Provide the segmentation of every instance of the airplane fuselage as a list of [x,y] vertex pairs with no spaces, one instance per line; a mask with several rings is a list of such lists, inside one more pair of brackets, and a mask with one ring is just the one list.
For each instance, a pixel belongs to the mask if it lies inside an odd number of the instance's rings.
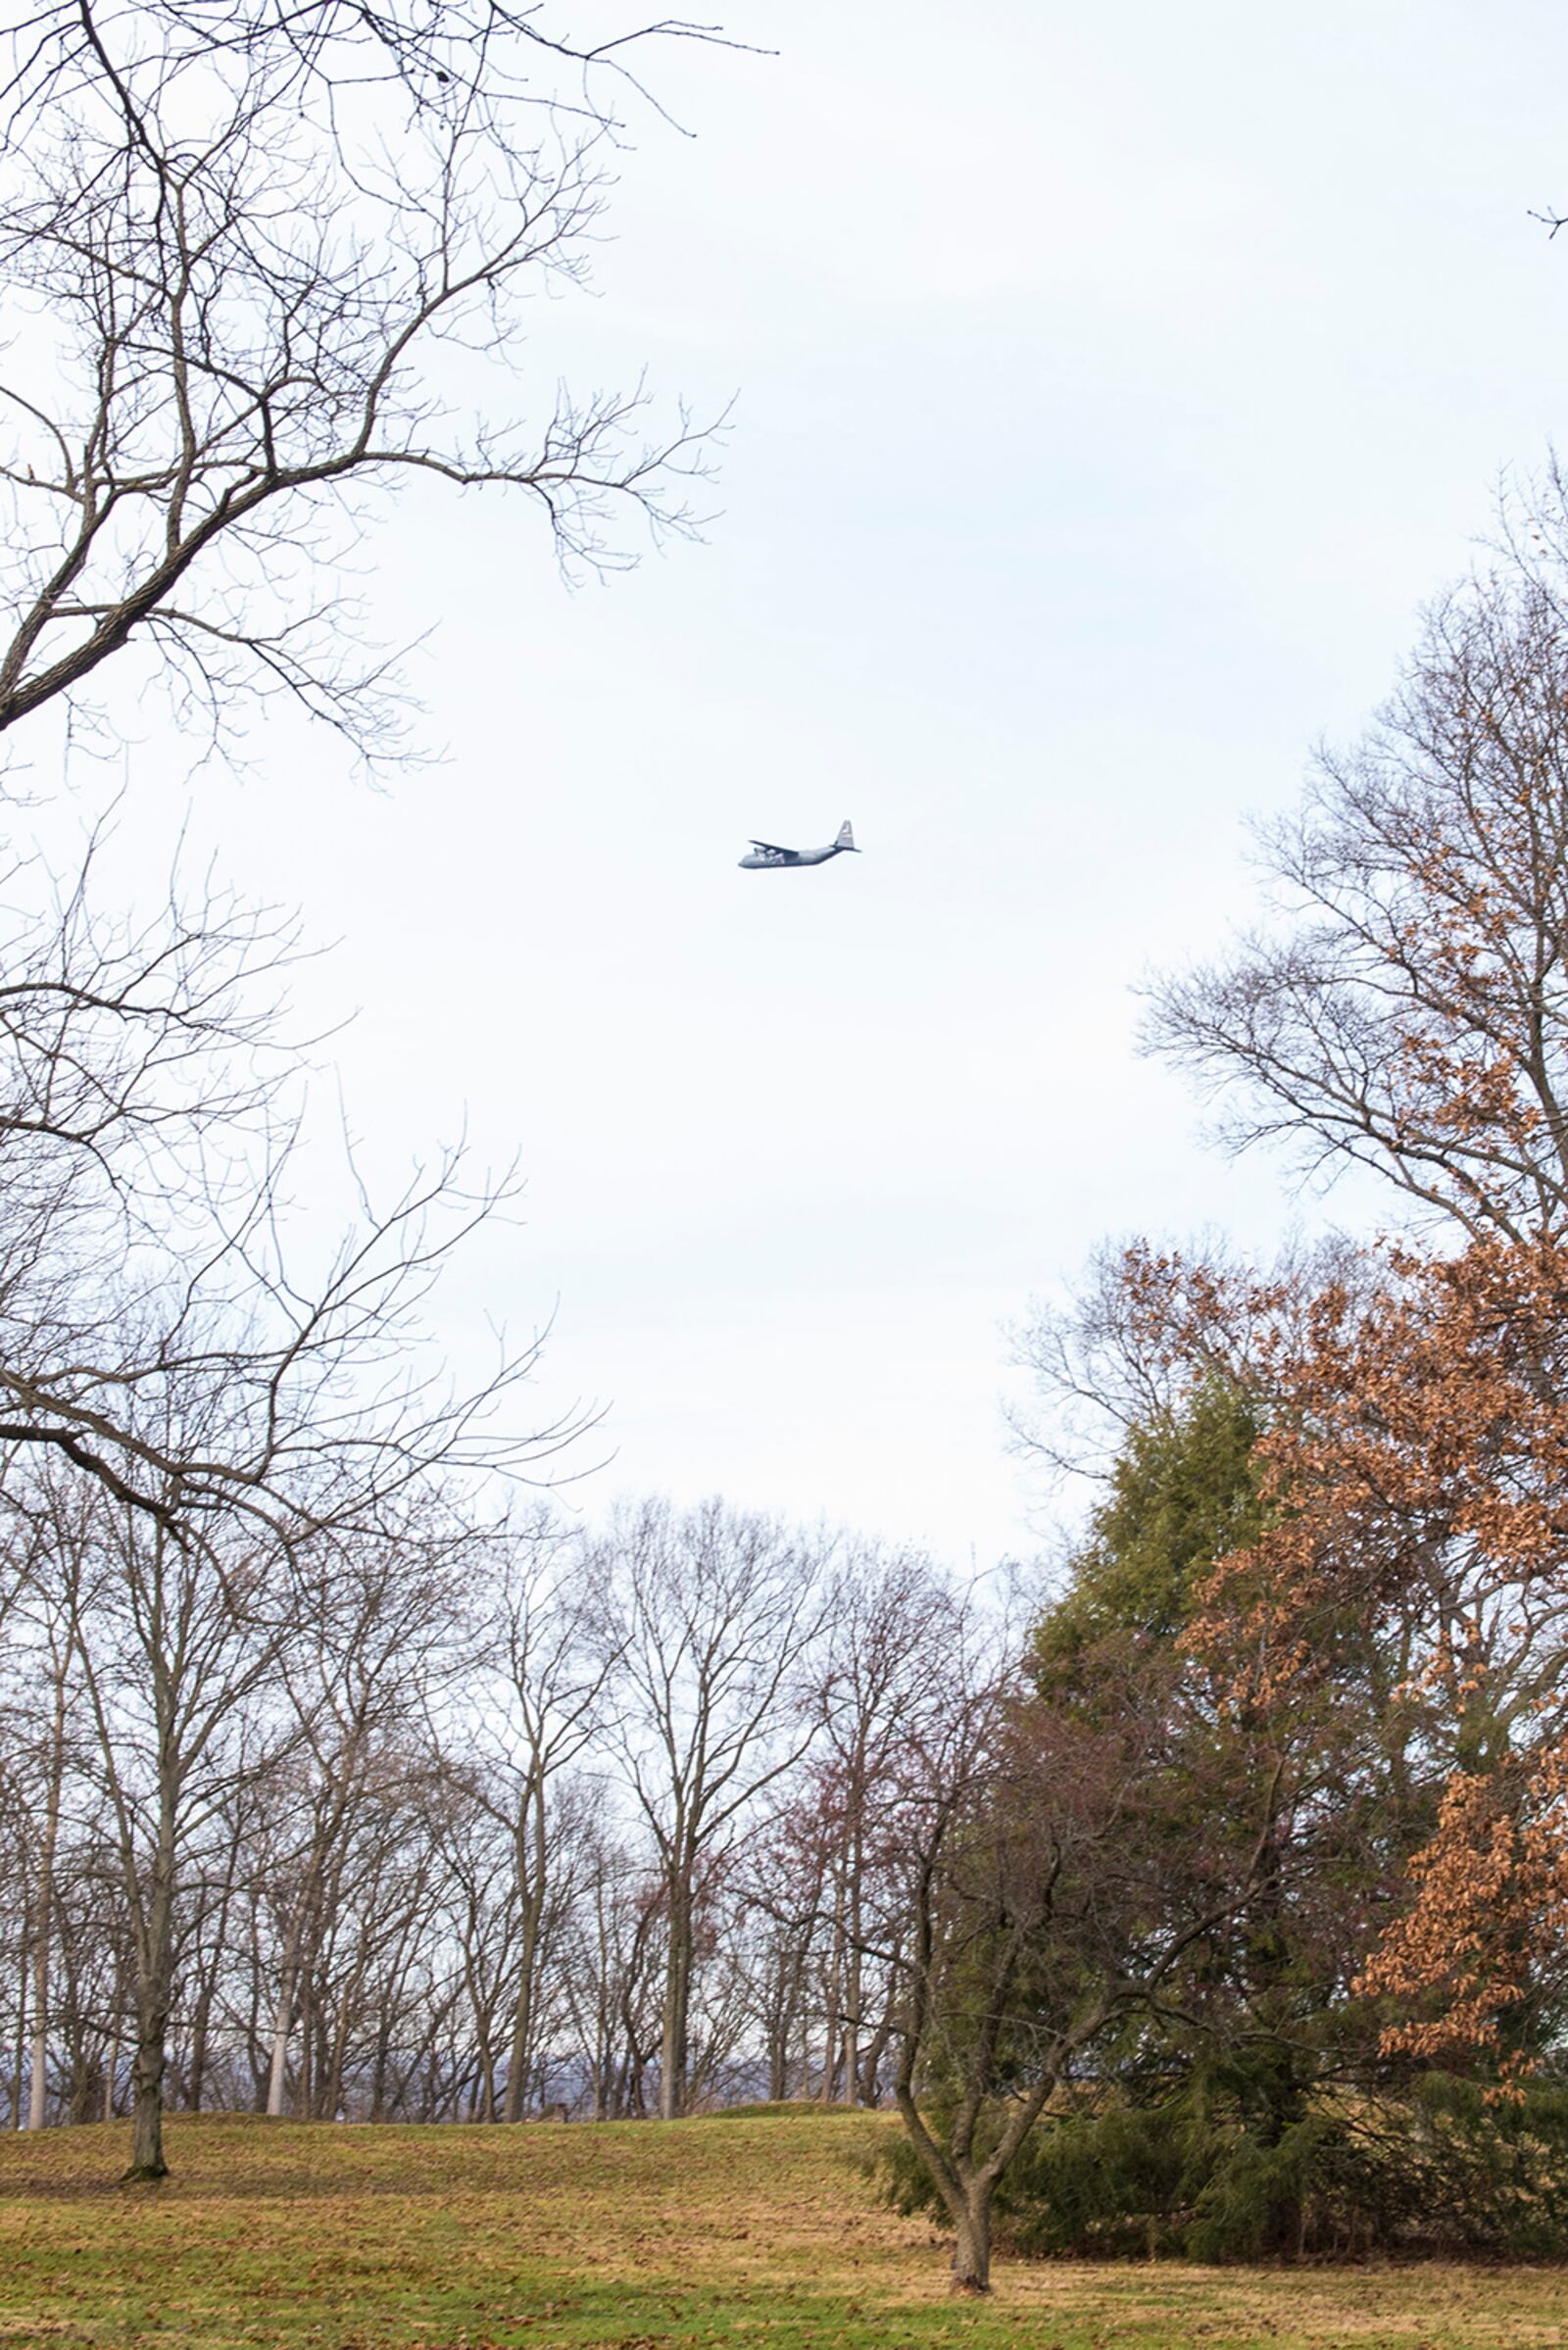
[[851,824],[846,820],[833,844],[802,852],[754,838],[751,844],[752,853],[738,861],[741,868],[760,870],[818,865],[846,852],[857,853]]
[[751,855],[738,861],[742,869],[784,869],[795,866],[813,866],[844,853],[836,844],[804,852],[775,853],[768,855]]

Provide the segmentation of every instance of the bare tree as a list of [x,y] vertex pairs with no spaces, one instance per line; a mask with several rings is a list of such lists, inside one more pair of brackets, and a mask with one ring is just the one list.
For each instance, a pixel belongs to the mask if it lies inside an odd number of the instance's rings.
[[[266,1041],[276,1010],[271,984],[293,946],[289,934],[208,888],[186,904],[174,882],[167,906],[150,921],[105,918],[93,889],[105,836],[91,838],[73,883],[48,904],[48,879],[34,860],[13,865],[9,906],[0,930],[0,1442],[70,1461],[128,1498],[128,1461],[109,1459],[95,1424],[124,1379],[129,1329],[148,1271],[191,1247],[193,1213],[205,1230],[195,1248],[208,1256],[228,1213],[254,1189],[256,1151],[265,1151],[288,1056]],[[102,1372],[94,1401],[76,1368],[95,1352]]]
[[[279,1541],[356,1510],[367,1524],[438,1455],[449,1469],[499,1466],[512,1444],[492,1414],[536,1359],[536,1342],[520,1345],[465,1399],[415,1339],[432,1286],[454,1248],[494,1210],[508,1187],[468,1184],[460,1148],[414,1176],[383,1210],[372,1207],[352,1166],[344,1167],[341,1235],[307,1272],[280,1211],[301,1135],[299,1101],[279,1110],[282,1088],[301,1079],[298,1059],[267,1037],[273,1006],[256,992],[277,969],[279,940],[241,909],[211,902],[144,929],[100,923],[79,888],[51,920],[20,924],[13,974],[0,997],[0,1443],[72,1463],[127,1507],[186,1530],[234,1508]],[[174,1448],[199,1422],[201,1435],[182,1455]]]
[[182,1545],[166,1524],[103,1505],[96,1534],[97,1558],[90,1591],[78,1583],[80,1600],[73,1630],[95,1739],[94,1769],[110,1811],[122,1897],[130,1923],[135,1969],[134,2145],[128,2177],[152,2179],[166,2175],[162,2121],[182,1872],[235,1782],[255,1771],[266,1746],[262,1704],[292,1616],[286,1595],[256,1551]]
[[662,1905],[657,1872],[648,1867],[645,1855],[609,1833],[601,1819],[586,1820],[581,1849],[581,1895],[571,1925],[563,1983],[564,1998],[586,2073],[588,2110],[594,2120],[640,2118],[648,2111],[645,2087],[657,2058],[661,2024],[660,1976]]
[[[851,1551],[832,1589],[820,1697],[825,1740],[807,1781],[825,1848],[827,1947],[824,1952],[824,2043],[821,2095],[875,2103],[875,2068],[862,2075],[871,2006],[868,1979],[874,1949],[887,1946],[887,1907],[899,1897],[878,1866],[884,1857],[881,1808],[891,1770],[943,1685],[933,1682],[933,1660],[962,1654],[965,1639],[962,1605],[928,1557],[858,1544]],[[886,2012],[885,1979],[875,2011]]]
[[478,1752],[490,1765],[480,1785],[509,1832],[519,1914],[516,1983],[507,2063],[503,2118],[514,2124],[524,2116],[539,2017],[542,1970],[555,1892],[555,1827],[563,1818],[555,1799],[558,1786],[603,1731],[606,1689],[621,1658],[614,1637],[597,1637],[581,1544],[541,1520],[491,1539],[491,1591],[477,1629],[482,1703]]
[[389,1770],[395,1783],[406,1771],[405,1730],[432,1700],[432,1683],[454,1656],[462,1561],[471,1546],[461,1530],[421,1524],[417,1515],[400,1531],[373,1538],[361,1531],[310,1553],[290,1646],[276,1657],[276,1682],[286,1689],[295,1732],[290,1773],[291,1819],[272,1857],[273,1901],[279,1920],[276,2000],[266,2111],[283,2113],[289,2037],[301,1985],[310,1982],[319,1946],[345,1897],[345,1880],[359,1810],[379,1800]]
[[799,1703],[809,1647],[824,1621],[826,1547],[712,1500],[683,1514],[659,1500],[622,1510],[596,1552],[605,1637],[617,1655],[618,1717],[613,1736],[630,1794],[657,1846],[665,1906],[666,1947],[661,2051],[660,2112],[667,2120],[684,2111],[697,1937],[697,1901],[702,1875],[737,1836],[761,1796],[799,1758],[813,1732]]
[[[639,25],[634,16],[584,44],[537,5],[511,8],[499,0],[453,0],[435,21],[410,0],[390,0],[369,17],[354,0],[298,0],[284,9],[263,0],[122,0],[119,6],[82,7],[79,0],[40,0],[13,29],[16,80],[6,94],[37,105],[102,69],[98,46],[140,28],[147,48],[172,67],[183,68],[193,59],[270,48],[293,56],[300,88],[322,102],[352,86],[389,89],[402,104],[483,110],[502,136],[511,111],[566,103],[560,81],[540,82],[543,68],[569,67],[585,107],[603,122],[617,86],[634,93],[642,52],[659,42],[684,38],[734,46],[717,28],[672,18]],[[601,96],[582,91],[583,76],[598,78]]]
[[[355,628],[340,592],[341,557],[365,518],[368,496],[416,478],[522,492],[541,512],[564,561],[601,566],[626,561],[612,518],[627,507],[657,531],[691,527],[675,485],[701,459],[685,419],[644,438],[641,388],[575,398],[549,383],[517,414],[529,297],[580,276],[602,195],[607,121],[591,102],[553,110],[523,78],[548,48],[531,11],[369,12],[346,6],[124,7],[46,6],[13,34],[9,182],[0,188],[0,281],[12,309],[40,322],[12,352],[0,398],[11,423],[0,453],[9,635],[0,650],[0,732],[59,702],[74,705],[112,656],[139,647],[143,681],[162,680],[183,716],[233,742],[245,698],[277,692],[373,757],[399,749],[399,705],[381,659],[354,655]],[[450,385],[453,350],[475,355],[464,388]]]
[[1262,835],[1263,855],[1285,920],[1244,940],[1229,961],[1168,982],[1155,993],[1152,1042],[1221,1099],[1233,1146],[1279,1137],[1319,1171],[1353,1161],[1394,1182],[1420,1216],[1455,1221],[1471,1239],[1562,1233],[1568,1212],[1568,483],[1558,469],[1504,500],[1494,561],[1436,604],[1393,697],[1359,746],[1319,756],[1302,813]]
[[47,1700],[41,1747],[41,1800],[36,1817],[37,1847],[34,1907],[31,1920],[32,1963],[31,2054],[27,2127],[35,2131],[45,2126],[47,2111],[51,1992],[50,1960],[56,1909],[56,1869],[62,1831],[69,1753],[70,1686],[75,1661],[75,1627],[80,1613],[80,1579],[88,1547],[88,1513],[93,1493],[65,1491],[63,1480],[45,1480],[33,1509],[21,1514],[25,1528],[20,1612],[29,1614]]

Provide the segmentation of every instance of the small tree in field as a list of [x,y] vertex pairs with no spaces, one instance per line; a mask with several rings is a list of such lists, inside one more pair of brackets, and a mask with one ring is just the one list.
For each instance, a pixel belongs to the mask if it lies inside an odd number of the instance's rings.
[[989,2291],[993,2212],[999,2187],[1050,2105],[1095,2066],[1116,2037],[1147,2029],[1188,1953],[1234,1926],[1268,1879],[1281,1766],[1237,1775],[1237,1741],[1214,1742],[1203,1682],[1169,1655],[1137,1650],[1103,1655],[1095,1674],[1092,1705],[1029,1689],[1021,1673],[951,1689],[947,1717],[907,1752],[889,1821],[903,1851],[908,1923],[898,2010],[897,2100],[912,2153],[955,2228],[954,2291]]

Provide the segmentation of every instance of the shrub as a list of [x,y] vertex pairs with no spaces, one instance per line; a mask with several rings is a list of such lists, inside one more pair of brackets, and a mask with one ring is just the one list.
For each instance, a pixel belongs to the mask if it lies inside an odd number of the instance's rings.
[[[1490,2105],[1480,2084],[1438,2075],[1423,2076],[1399,2096],[1318,2091],[1277,2134],[1268,2135],[1218,2076],[1196,2070],[1164,2095],[1108,2090],[1049,2115],[1012,2165],[997,2195],[998,2238],[1026,2256],[1183,2257],[1207,2263],[1380,2253],[1550,2259],[1568,2256],[1568,2088],[1538,2082],[1518,2104]],[[869,2158],[896,2208],[942,2215],[941,2206],[906,2142],[889,2139]]]

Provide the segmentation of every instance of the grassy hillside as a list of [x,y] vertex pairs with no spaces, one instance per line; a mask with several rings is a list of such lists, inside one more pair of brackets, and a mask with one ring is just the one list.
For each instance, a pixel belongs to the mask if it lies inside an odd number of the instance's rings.
[[1001,2264],[995,2300],[978,2308],[945,2298],[946,2246],[925,2227],[883,2211],[852,2160],[879,2120],[796,2112],[666,2126],[339,2129],[225,2117],[173,2122],[169,2132],[173,2179],[155,2190],[110,2184],[126,2155],[124,2127],[6,2138],[0,2146],[0,2343],[55,2350],[107,2350],[108,2345],[288,2346],[288,2350],[1514,2350],[1568,2341],[1568,2279],[1550,2272],[1370,2269],[1275,2274]]

